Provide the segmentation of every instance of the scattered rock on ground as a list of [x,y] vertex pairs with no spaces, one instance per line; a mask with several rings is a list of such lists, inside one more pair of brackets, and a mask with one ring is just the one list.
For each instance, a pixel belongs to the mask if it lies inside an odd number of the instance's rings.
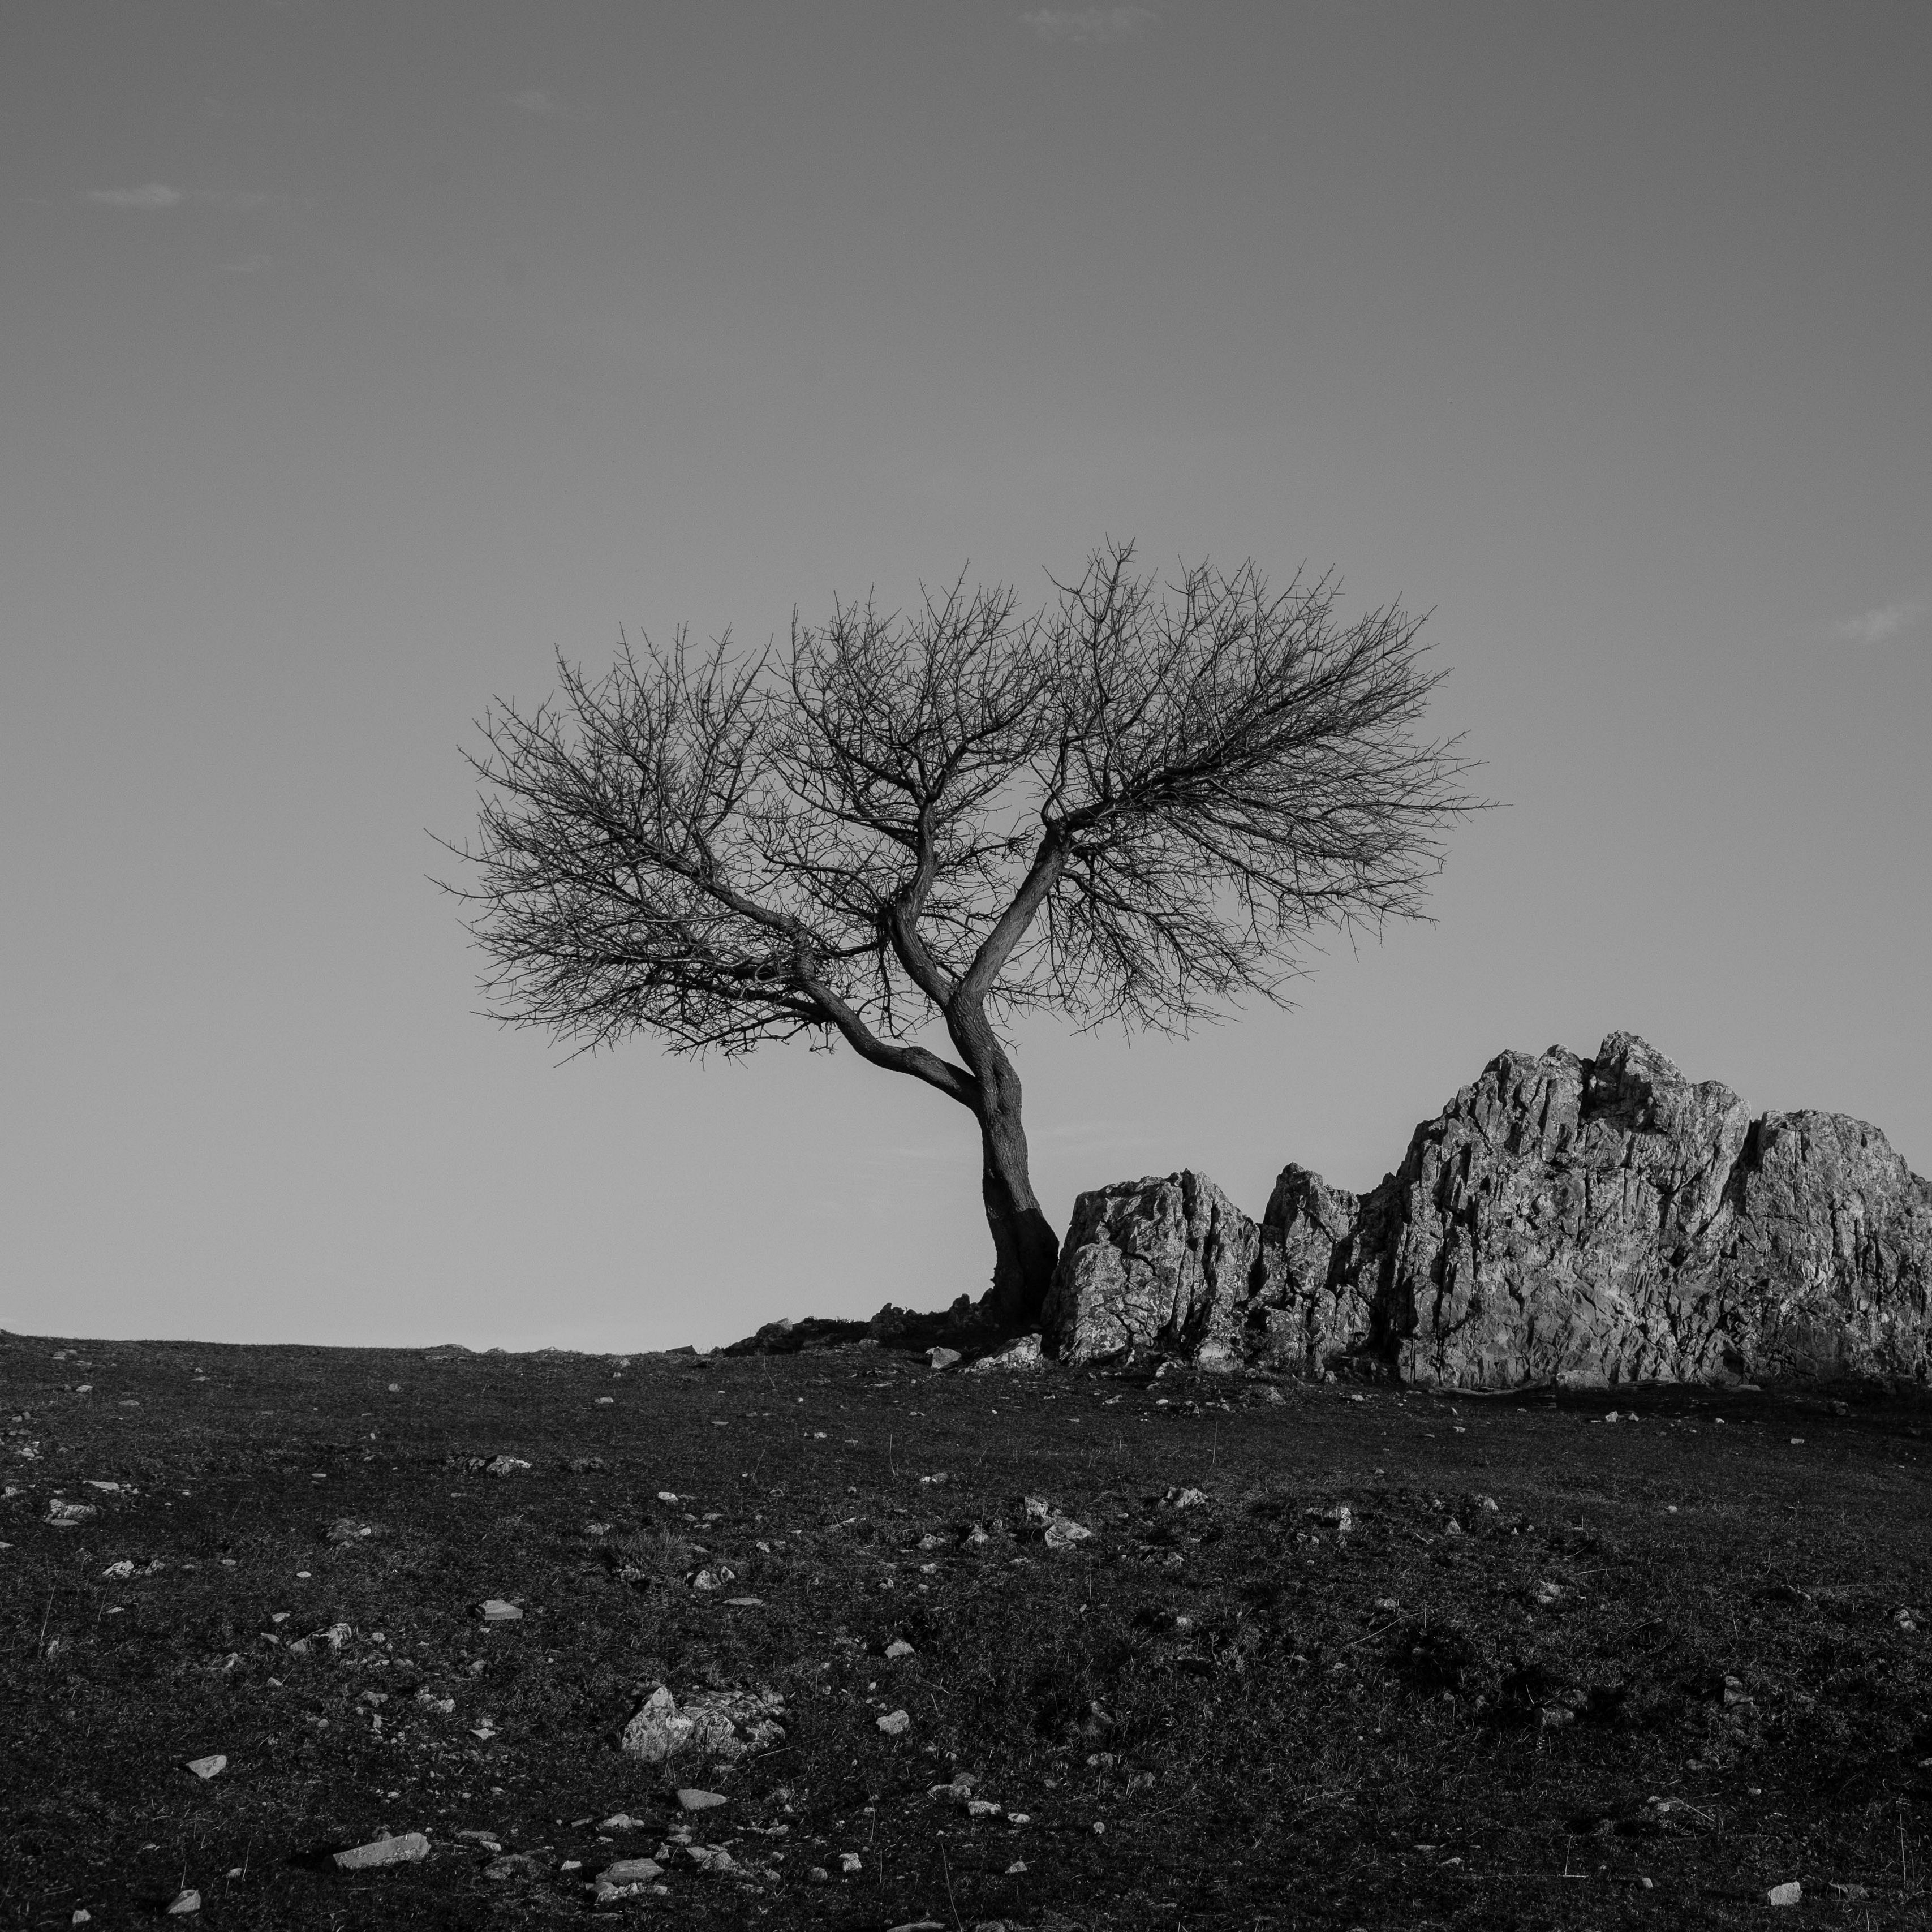
[[675,1793],[681,1808],[688,1812],[694,1812],[722,1806],[728,1802],[724,1795],[691,1787],[680,1787]]
[[688,1749],[730,1762],[752,1750],[774,1748],[784,1742],[783,1699],[772,1691],[705,1690],[690,1694],[681,1707],[668,1687],[659,1684],[626,1725],[622,1739],[622,1750],[646,1762],[660,1763]]
[[226,1768],[229,1762],[225,1754],[214,1754],[187,1761],[183,1768],[203,1780],[212,1779]]
[[179,1891],[166,1908],[166,1916],[192,1916],[198,1913],[201,1908],[201,1895],[197,1889],[189,1888]]
[[506,1600],[492,1598],[484,1600],[478,1606],[478,1614],[486,1623],[521,1620],[525,1614],[520,1607]]
[[603,1868],[598,1874],[599,1882],[613,1886],[622,1886],[653,1880],[662,1876],[662,1867],[654,1860],[646,1856],[616,1860]]
[[962,1360],[961,1353],[958,1350],[942,1346],[935,1346],[926,1350],[926,1359],[930,1367],[938,1371],[947,1369]]
[[902,1708],[887,1714],[880,1714],[875,1720],[878,1730],[887,1735],[896,1736],[902,1735],[909,1728],[910,1720],[909,1713]]
[[968,1364],[965,1373],[1032,1372],[1042,1368],[1044,1359],[1041,1337],[1036,1334],[1024,1335]]
[[1024,1508],[1029,1525],[1041,1533],[1047,1548],[1055,1550],[1067,1549],[1094,1536],[1091,1528],[1065,1515],[1043,1498],[1029,1496],[1024,1498]]
[[334,1864],[344,1870],[368,1869],[405,1862],[416,1862],[428,1856],[430,1848],[427,1837],[418,1831],[398,1835],[384,1835],[368,1843],[334,1853]]

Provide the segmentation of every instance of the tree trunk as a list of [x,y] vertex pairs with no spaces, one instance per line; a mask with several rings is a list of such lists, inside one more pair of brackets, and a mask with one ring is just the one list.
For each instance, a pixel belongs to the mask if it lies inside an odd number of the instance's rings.
[[1016,1096],[1010,1106],[991,1102],[980,1115],[983,1155],[982,1197],[997,1256],[991,1302],[1003,1326],[1017,1328],[1037,1324],[1058,1259],[1059,1240],[1034,1196],[1030,1182],[1027,1144]]

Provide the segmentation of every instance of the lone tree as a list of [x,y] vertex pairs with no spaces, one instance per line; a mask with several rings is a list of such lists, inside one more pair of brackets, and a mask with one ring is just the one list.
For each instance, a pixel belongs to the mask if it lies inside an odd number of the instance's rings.
[[[484,720],[478,838],[461,848],[494,1016],[594,1048],[648,1030],[678,1052],[742,1054],[770,1040],[843,1040],[876,1066],[922,1081],[972,1114],[981,1133],[983,1202],[996,1252],[991,1310],[1009,1326],[1037,1316],[1057,1259],[1058,1238],[1034,1193],[1008,1022],[1034,1008],[1177,1033],[1243,992],[1282,1000],[1299,934],[1418,915],[1424,884],[1442,864],[1436,835],[1474,803],[1454,788],[1466,766],[1452,742],[1420,740],[1413,729],[1441,676],[1422,665],[1419,622],[1392,604],[1341,622],[1331,577],[1271,591],[1252,562],[1225,575],[1204,562],[1168,586],[1136,572],[1131,546],[1108,546],[1037,613],[1022,615],[1012,590],[954,588],[908,614],[836,604],[830,620],[760,654],[646,644],[595,680],[560,658],[562,691],[533,712],[502,705]],[[952,1057],[918,1038],[937,1019]]]

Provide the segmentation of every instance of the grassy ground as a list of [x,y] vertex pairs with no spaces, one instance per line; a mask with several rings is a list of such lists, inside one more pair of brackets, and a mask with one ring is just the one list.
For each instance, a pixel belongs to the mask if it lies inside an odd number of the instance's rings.
[[[76,1342],[0,1337],[0,1636],[5,1646],[0,1925],[123,1924],[196,1888],[203,1922],[258,1927],[483,1927],[590,1915],[677,1924],[1068,1928],[1929,1924],[1925,1831],[1932,1786],[1932,1592],[1924,1409],[1712,1390],[1474,1400],[1222,1377],[962,1376],[872,1344],[773,1358],[513,1356]],[[769,1688],[786,1701],[785,1738],[734,1766],[642,1764],[617,1746],[626,1720],[658,1686]],[[386,1829],[429,1834],[423,1862],[349,1874],[327,1855]],[[664,1888],[598,1906],[588,1883],[613,1858],[657,1854]],[[1095,1532],[1066,1549],[1042,1541],[1031,1496]],[[516,1602],[521,1621],[486,1627],[474,1610],[487,1597]],[[70,1528],[44,1521],[55,1496],[98,1511]],[[723,1792],[723,1806],[683,1815],[677,1785]],[[986,1811],[930,1791],[965,1773]],[[180,1766],[218,1752],[228,1766],[206,1782]],[[1768,1889],[1796,1880],[1802,1903],[1778,1912]]]

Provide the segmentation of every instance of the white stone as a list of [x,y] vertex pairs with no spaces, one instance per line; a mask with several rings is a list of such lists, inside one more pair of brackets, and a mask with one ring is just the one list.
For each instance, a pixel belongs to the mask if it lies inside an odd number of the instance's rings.
[[340,1868],[348,1870],[380,1868],[399,1863],[418,1862],[429,1856],[430,1843],[422,1832],[412,1832],[398,1836],[386,1836],[334,1855],[334,1863]]

